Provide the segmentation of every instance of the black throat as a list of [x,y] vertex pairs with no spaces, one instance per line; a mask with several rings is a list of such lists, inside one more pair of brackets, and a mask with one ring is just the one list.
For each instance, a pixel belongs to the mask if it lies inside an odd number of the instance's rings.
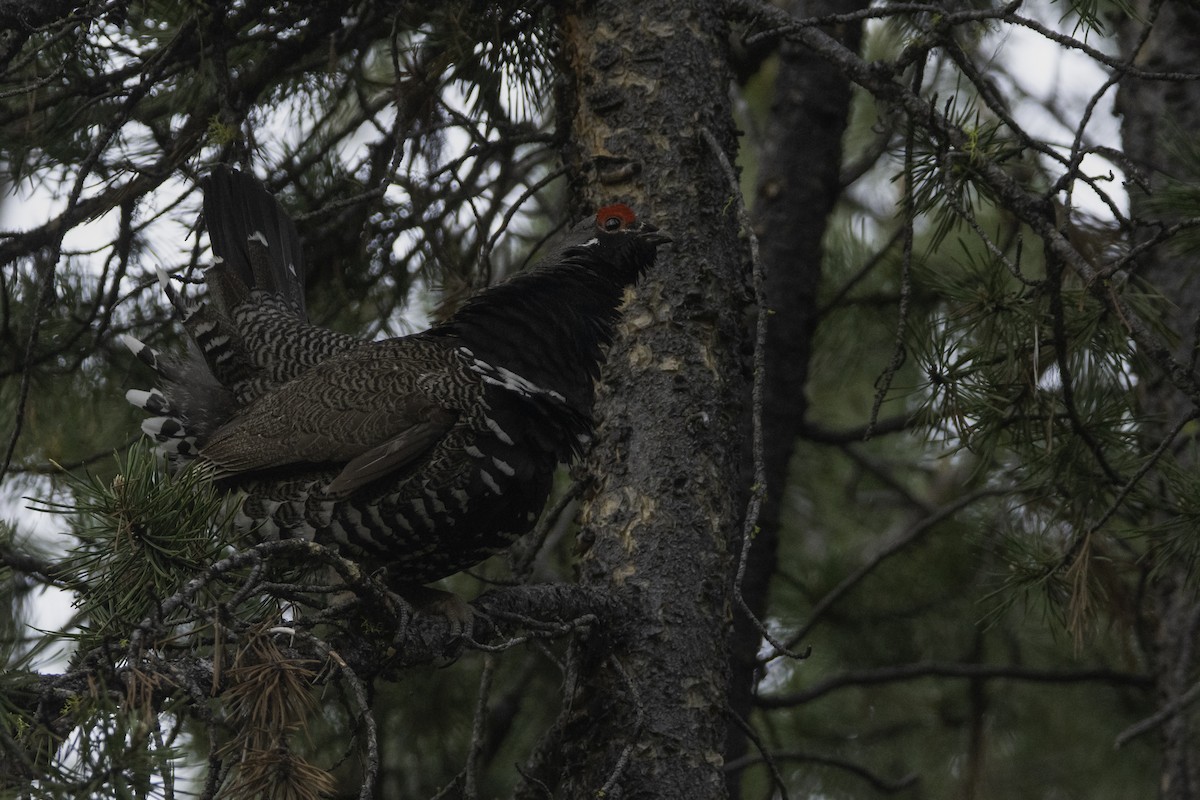
[[[626,282],[618,269],[612,277],[588,262],[589,252],[576,250],[556,265],[537,268],[497,285],[471,298],[446,322],[429,331],[434,335],[456,336],[479,360],[515,373],[538,388],[561,395],[576,413],[590,416],[594,392],[593,383],[599,376],[604,346],[612,341]],[[628,282],[636,278],[636,268]]]

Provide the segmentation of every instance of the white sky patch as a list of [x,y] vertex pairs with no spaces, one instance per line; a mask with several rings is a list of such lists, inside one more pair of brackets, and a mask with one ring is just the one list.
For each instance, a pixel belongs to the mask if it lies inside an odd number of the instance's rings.
[[[28,497],[51,498],[54,494],[49,480],[43,477],[30,480],[21,479],[19,496],[15,497],[6,492],[0,494],[0,519],[17,520],[17,543],[28,537],[37,541],[39,551],[48,551],[49,558],[56,561],[66,554],[66,550],[72,541],[66,532],[66,526],[62,517],[31,509]],[[75,614],[73,593],[52,587],[42,587],[26,598],[31,626],[24,635],[37,638],[39,631],[60,631],[65,629]],[[31,666],[35,670],[53,672],[65,670],[74,644],[69,641],[61,641],[51,645],[34,659]]]
[[[986,40],[983,49],[992,48],[995,62],[1002,68],[991,73],[1002,96],[1011,99],[1013,117],[1033,138],[1044,142],[1068,158],[1080,124],[1088,116],[1081,142],[1083,149],[1094,147],[1121,148],[1120,120],[1114,113],[1117,85],[1108,86],[1101,94],[1110,71],[1082,51],[1064,47],[1025,27],[1007,24]],[[1123,174],[1118,166],[1100,155],[1088,154],[1081,161],[1081,172],[1094,178],[1123,215],[1128,213],[1128,197],[1123,187]],[[1049,29],[1081,38],[1085,31],[1075,29],[1071,19],[1059,19],[1061,9],[1031,5],[1021,9]],[[1111,217],[1111,210],[1086,182],[1075,181],[1073,205],[1100,218]],[[1087,43],[1102,52],[1114,42],[1110,37],[1091,37]],[[1040,156],[1056,175],[1062,172],[1063,166]]]

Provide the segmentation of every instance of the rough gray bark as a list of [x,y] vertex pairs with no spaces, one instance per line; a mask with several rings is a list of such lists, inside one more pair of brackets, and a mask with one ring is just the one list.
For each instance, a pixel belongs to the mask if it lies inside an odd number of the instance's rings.
[[[1119,84],[1118,108],[1123,114],[1122,130],[1126,155],[1141,172],[1148,191],[1143,191],[1130,181],[1133,217],[1163,217],[1161,211],[1147,213],[1149,203],[1168,177],[1185,177],[1184,158],[1171,141],[1200,129],[1200,85],[1193,81],[1152,81],[1127,78]],[[1197,681],[1197,626],[1200,621],[1200,598],[1196,593],[1193,566],[1167,558],[1165,553],[1152,551],[1152,577],[1149,590],[1152,604],[1151,668],[1156,679],[1159,706],[1165,708],[1175,704]],[[1200,10],[1188,4],[1143,2],[1135,5],[1139,20],[1156,19],[1144,44],[1140,44],[1145,24],[1137,19],[1126,21],[1121,30],[1122,53],[1144,71],[1196,72],[1200,65]],[[1139,259],[1140,274],[1173,302],[1164,324],[1176,333],[1179,344],[1174,354],[1179,363],[1192,365],[1193,375],[1200,319],[1200,274],[1194,254],[1159,246]],[[1183,709],[1162,724],[1163,754],[1159,796],[1167,800],[1186,800],[1200,796],[1200,757],[1195,729],[1195,710]],[[1142,385],[1144,409],[1163,427],[1150,432],[1152,439],[1193,408],[1194,400],[1182,393],[1161,375],[1144,374]]]
[[[842,138],[849,113],[851,87],[840,71],[805,48],[786,41],[780,48],[780,65],[764,142],[754,209],[754,223],[766,276],[767,303],[772,312],[768,320],[763,418],[766,491],[759,519],[759,532],[751,548],[742,593],[748,605],[760,618],[766,610],[770,580],[775,571],[782,496],[795,443],[807,410],[806,386],[813,334],[818,320],[818,295],[823,254],[822,243],[829,215],[841,191]],[[730,710],[744,719],[750,714],[758,669],[759,631],[742,615],[736,615],[731,643]],[[849,12],[866,7],[864,0],[797,0],[788,10],[797,18]],[[745,754],[748,742],[740,728],[730,727],[725,758],[730,762]],[[862,33],[858,22],[829,33],[856,52]],[[736,794],[741,772],[728,775],[730,795]]]
[[734,145],[724,27],[717,2],[602,2],[581,4],[563,18],[570,87],[568,159],[572,174],[586,177],[575,189],[575,199],[588,207],[622,199],[675,237],[628,307],[621,339],[612,349],[598,406],[599,443],[590,458],[591,495],[583,514],[581,583],[631,594],[639,612],[627,625],[581,644],[574,654],[579,678],[571,688],[562,753],[561,797],[714,798],[725,796],[722,768],[729,609],[729,539],[740,531],[741,403],[749,377],[743,364],[746,254],[730,199],[733,192],[702,133],[707,128],[730,153]]

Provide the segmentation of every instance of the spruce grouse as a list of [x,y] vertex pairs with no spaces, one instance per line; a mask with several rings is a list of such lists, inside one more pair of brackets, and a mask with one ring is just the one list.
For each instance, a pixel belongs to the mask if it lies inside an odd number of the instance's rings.
[[446,321],[415,335],[370,342],[310,325],[305,312],[300,240],[295,225],[271,195],[252,177],[219,166],[202,182],[205,218],[216,260],[205,273],[207,300],[199,305],[183,301],[160,272],[161,282],[194,345],[186,358],[167,357],[130,337],[125,344],[162,379],[162,388],[128,391],[127,400],[153,415],[141,425],[177,467],[193,464],[210,470],[220,486],[243,492],[237,524],[262,538],[303,537],[336,546],[346,557],[389,568],[389,579],[408,584],[426,583],[468,567],[503,549],[533,526],[548,496],[556,463],[577,456],[592,432],[593,385],[614,330],[624,290],[655,262],[656,248],[670,239],[622,205],[605,206],[538,265],[473,296]]

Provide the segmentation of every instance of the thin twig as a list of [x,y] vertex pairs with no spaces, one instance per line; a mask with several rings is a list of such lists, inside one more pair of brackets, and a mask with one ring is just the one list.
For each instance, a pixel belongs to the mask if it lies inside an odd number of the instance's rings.
[[1113,500],[1097,520],[1085,530],[1077,534],[1063,555],[1052,568],[1050,572],[1057,572],[1071,568],[1072,563],[1083,549],[1083,543],[1096,533],[1115,515],[1128,495],[1159,461],[1187,424],[1200,416],[1200,409],[1195,409],[1181,416],[1161,440],[1158,445],[1123,486],[1119,490]]
[[936,525],[949,518],[981,498],[1008,494],[1010,490],[1006,488],[978,490],[962,496],[955,501],[934,510],[912,524],[841,581],[820,599],[810,612],[808,621],[788,640],[788,647],[795,647],[802,641],[830,608],[860,583],[886,560],[918,540]]
[[1148,689],[1154,684],[1150,675],[1123,672],[1103,668],[1068,670],[1048,670],[1016,665],[944,662],[917,662],[874,669],[847,672],[834,676],[800,691],[783,694],[761,695],[755,698],[756,706],[763,709],[789,708],[805,704],[841,689],[906,682],[929,678],[949,678],[973,680],[1010,680],[1040,684],[1065,684],[1091,682]]
[[635,710],[635,721],[627,743],[623,749],[607,780],[594,795],[598,798],[609,797],[626,769],[630,758],[643,728],[645,712],[636,686],[620,661],[614,655],[610,655],[608,661],[622,678],[630,694],[630,701],[633,705]]
[[803,659],[807,655],[792,652],[768,630],[766,626],[754,613],[745,600],[742,589],[747,569],[750,549],[756,533],[767,484],[763,427],[763,416],[766,376],[766,346],[768,309],[765,291],[765,270],[759,254],[758,239],[754,232],[734,168],[712,131],[703,126],[701,133],[718,162],[728,182],[736,210],[738,223],[748,240],[751,261],[753,289],[757,313],[754,350],[752,360],[753,376],[751,398],[751,435],[753,474],[749,498],[743,524],[739,559],[733,586],[734,602],[765,640],[779,653],[795,659]]
[[[815,764],[839,769],[862,778],[878,791],[890,794],[897,793],[909,788],[919,781],[919,774],[912,773],[896,780],[889,780],[877,775],[865,766],[847,759],[795,750],[773,752],[768,755],[774,761],[784,761]],[[767,755],[764,751],[763,755],[748,754],[725,764],[726,771],[739,770],[761,761],[767,762]],[[772,764],[773,770],[777,768]]]
[[491,254],[497,242],[501,236],[508,232],[512,219],[527,199],[560,177],[566,174],[565,166],[552,171],[525,189],[515,200],[506,211],[497,229],[485,242],[478,259],[481,266],[481,274],[490,277],[492,273],[491,260]]
[[[1116,738],[1113,746],[1118,749],[1137,737],[1156,729],[1184,711],[1191,705],[1200,699],[1200,682],[1197,682],[1186,692],[1169,700],[1165,705],[1152,715],[1124,729]],[[1200,619],[1200,608],[1195,608],[1193,612],[1193,623],[1190,627],[1194,630],[1185,632],[1193,636],[1196,621]]]
[[[726,709],[726,717],[731,720],[754,745],[759,754],[758,758],[765,764],[771,776],[772,781],[778,791],[781,800],[789,800],[787,786],[773,756],[757,733],[749,723],[730,709]],[[754,762],[744,759],[738,759],[744,763],[737,765],[728,762],[724,768],[728,772]]]
[[464,779],[462,796],[468,800],[474,800],[477,796],[477,775],[481,758],[486,742],[486,734],[488,710],[488,703],[495,671],[496,657],[491,652],[484,656],[472,729],[471,739],[466,764],[463,769]]
[[[905,336],[907,325],[911,292],[911,277],[916,209],[914,193],[914,153],[916,133],[916,120],[910,116],[905,146],[903,174],[904,178],[903,207],[903,238],[899,306],[897,318],[893,355],[878,382],[866,432],[864,438],[869,439],[893,380],[906,358]],[[917,60],[911,82],[913,94],[919,94],[924,74],[924,61]]]

